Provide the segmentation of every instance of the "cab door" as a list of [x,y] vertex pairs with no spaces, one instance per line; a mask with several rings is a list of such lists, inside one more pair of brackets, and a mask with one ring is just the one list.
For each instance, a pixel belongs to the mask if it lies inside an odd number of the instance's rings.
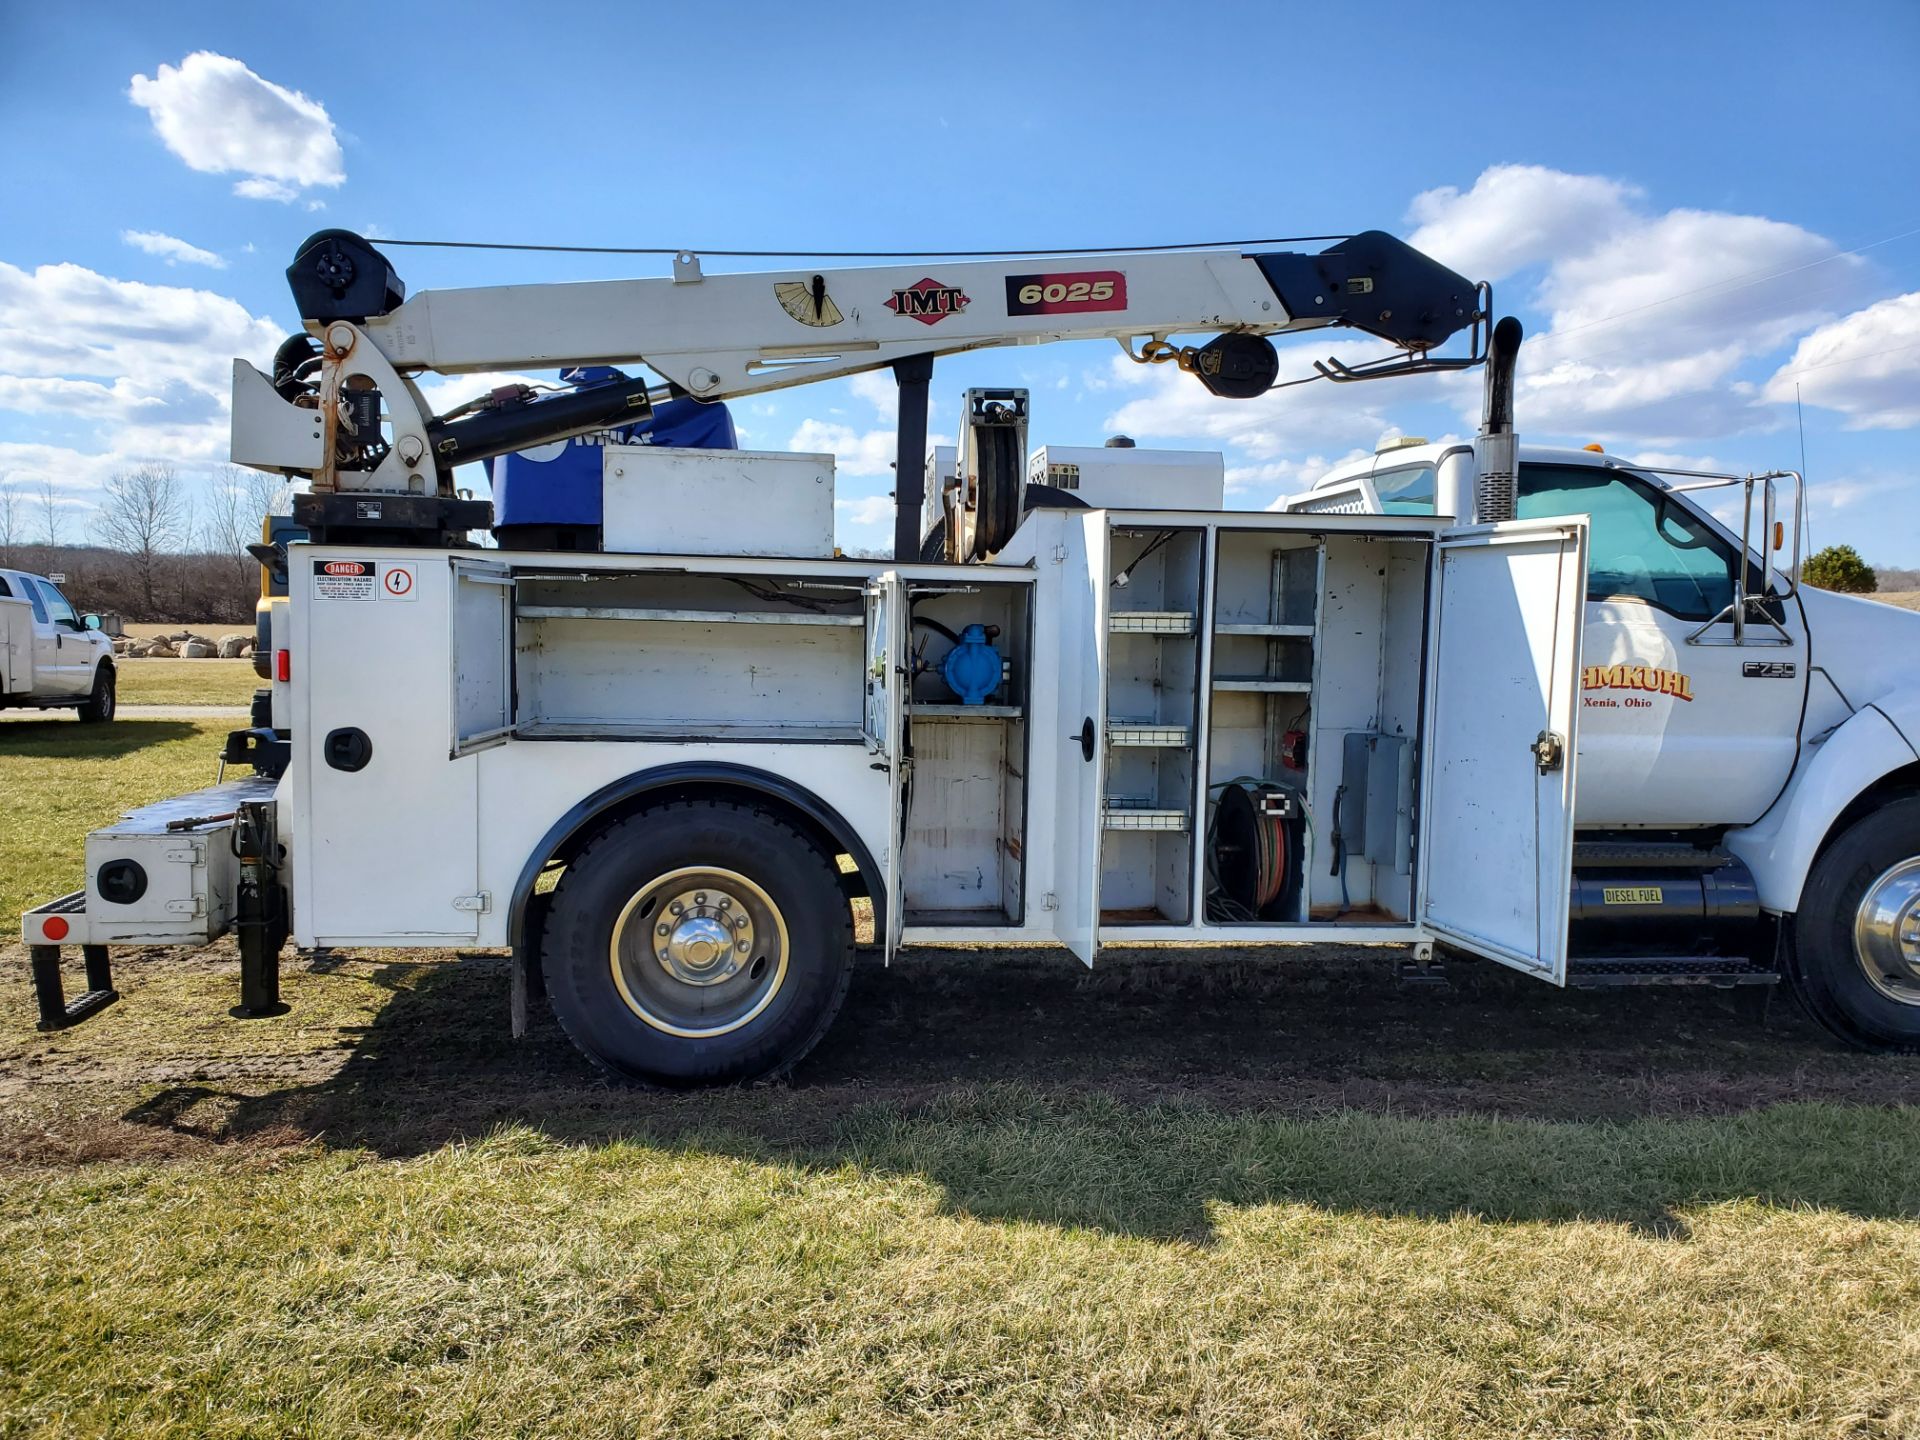
[[1582,618],[1586,573],[1585,520],[1563,518],[1443,530],[1435,546],[1421,766],[1418,916],[1425,929],[1461,948],[1563,985],[1566,978]]
[[884,863],[885,909],[875,917],[882,933],[883,963],[889,963],[899,947],[904,915],[902,849],[906,831],[906,788],[910,781],[910,763],[905,724],[905,698],[910,679],[906,596],[898,572],[888,571],[874,578],[865,590],[865,625],[863,734],[876,768],[885,768],[888,777],[887,834]]
[[34,618],[34,668],[36,693],[44,696],[81,694],[90,684],[91,646],[85,642],[84,632],[71,607],[53,586],[30,575],[25,580]]

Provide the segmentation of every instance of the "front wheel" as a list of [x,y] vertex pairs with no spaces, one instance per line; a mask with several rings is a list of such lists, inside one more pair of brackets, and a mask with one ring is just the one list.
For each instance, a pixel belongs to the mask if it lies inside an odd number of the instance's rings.
[[1814,1017],[1843,1039],[1868,1049],[1920,1050],[1920,796],[1890,802],[1853,823],[1826,848],[1808,874],[1799,911],[1794,918],[1788,967],[1797,993]]
[[103,662],[97,669],[93,686],[87,698],[78,708],[79,719],[86,723],[106,723],[113,719],[117,705],[117,685],[114,667]]
[[548,995],[561,1026],[589,1058],[621,1077],[674,1086],[732,1083],[787,1072],[813,1048],[839,1010],[850,982],[853,954],[851,919],[832,859],[776,815],[752,805],[683,801],[636,814],[607,827],[568,865],[555,890],[540,946]]

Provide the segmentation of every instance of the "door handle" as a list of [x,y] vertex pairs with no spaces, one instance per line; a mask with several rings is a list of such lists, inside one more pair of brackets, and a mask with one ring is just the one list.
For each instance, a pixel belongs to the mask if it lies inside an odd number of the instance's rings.
[[1545,774],[1559,770],[1563,767],[1565,744],[1563,737],[1549,730],[1542,730],[1529,748],[1534,755],[1539,773]]
[[1079,744],[1084,762],[1091,763],[1096,755],[1096,731],[1093,717],[1087,716],[1078,732],[1069,734],[1066,738]]

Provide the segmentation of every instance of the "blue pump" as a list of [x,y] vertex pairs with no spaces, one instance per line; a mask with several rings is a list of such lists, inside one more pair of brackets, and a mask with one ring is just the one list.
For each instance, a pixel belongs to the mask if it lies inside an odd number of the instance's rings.
[[941,673],[945,682],[965,705],[980,705],[1000,687],[1003,676],[1003,664],[1001,654],[990,642],[989,628],[981,624],[968,624],[961,632],[959,642],[952,647],[942,661]]

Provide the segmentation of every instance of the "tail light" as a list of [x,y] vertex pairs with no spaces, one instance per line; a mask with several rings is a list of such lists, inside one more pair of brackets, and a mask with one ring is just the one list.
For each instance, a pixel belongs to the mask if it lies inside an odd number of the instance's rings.
[[275,657],[274,677],[276,681],[286,682],[291,680],[291,661],[290,652],[284,648],[274,651]]

